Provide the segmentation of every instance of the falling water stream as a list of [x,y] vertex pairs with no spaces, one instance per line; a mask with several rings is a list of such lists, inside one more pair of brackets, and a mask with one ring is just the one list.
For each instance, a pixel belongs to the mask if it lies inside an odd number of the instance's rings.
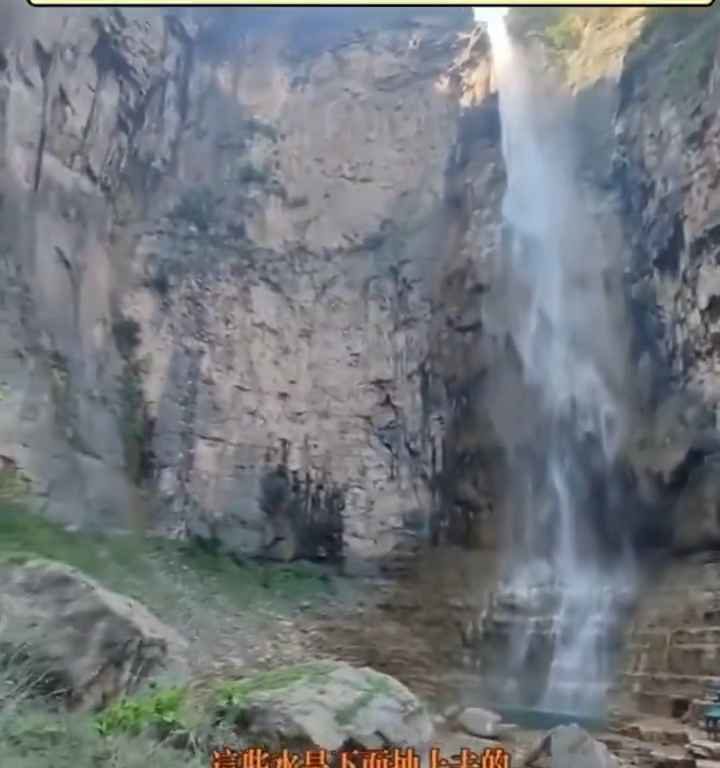
[[510,649],[514,674],[521,680],[539,634],[550,638],[541,690],[531,703],[540,710],[591,715],[602,714],[612,673],[611,635],[617,619],[617,600],[632,582],[632,559],[623,537],[604,549],[593,519],[593,508],[602,502],[595,489],[607,485],[622,437],[623,407],[611,385],[614,335],[606,278],[610,255],[604,252],[584,205],[584,193],[578,180],[567,134],[553,122],[553,105],[538,92],[538,76],[525,52],[515,47],[508,34],[502,12],[488,19],[502,130],[502,149],[507,178],[503,207],[505,233],[503,255],[514,308],[504,330],[520,359],[523,397],[531,402],[536,422],[534,445],[519,447],[514,430],[506,426],[499,430],[515,468],[514,516],[518,519],[508,561],[510,568],[501,590],[526,609],[526,619],[517,621]]

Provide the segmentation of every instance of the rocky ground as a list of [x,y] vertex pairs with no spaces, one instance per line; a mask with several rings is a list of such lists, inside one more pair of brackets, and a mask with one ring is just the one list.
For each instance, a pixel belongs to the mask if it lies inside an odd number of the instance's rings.
[[[23,660],[37,658],[54,669],[54,687],[71,691],[67,700],[78,718],[89,708],[116,701],[100,720],[113,734],[94,733],[88,750],[109,749],[107,739],[118,739],[127,756],[152,737],[143,721],[178,690],[190,689],[202,697],[219,686],[262,686],[318,663],[349,663],[353,670],[369,668],[386,675],[424,705],[434,730],[431,742],[447,756],[465,748],[477,751],[502,744],[516,765],[564,766],[560,759],[537,750],[545,733],[501,723],[500,718],[475,707],[485,702],[473,699],[471,682],[483,674],[462,654],[463,618],[476,609],[457,597],[469,580],[485,578],[494,570],[489,560],[475,570],[456,553],[427,551],[390,578],[346,577],[333,568],[307,563],[294,565],[239,563],[205,550],[138,539],[89,539],[82,533],[65,532],[25,516],[10,527],[6,513],[0,538],[2,581],[2,648],[29,649]],[[694,723],[700,711],[696,706],[684,719],[640,716],[634,710],[619,711],[606,732],[578,736],[592,768],[608,768],[615,765],[648,768],[712,768],[720,758],[720,751]],[[0,706],[0,741],[37,759],[44,746],[27,742],[28,715],[8,717],[7,703]],[[45,714],[42,729],[55,733],[63,716]],[[15,700],[19,673],[4,673]],[[567,750],[568,733],[562,730],[559,750]],[[122,730],[139,717],[138,733]],[[360,682],[359,697],[374,687]],[[179,756],[193,758],[183,743]],[[147,682],[154,680],[155,692],[147,693]],[[180,715],[171,706],[172,723]],[[272,723],[277,717],[277,702],[272,710]]]

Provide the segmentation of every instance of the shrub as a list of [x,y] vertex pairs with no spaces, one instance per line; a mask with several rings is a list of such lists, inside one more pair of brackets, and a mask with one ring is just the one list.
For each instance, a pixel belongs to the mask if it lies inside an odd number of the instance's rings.
[[[108,729],[105,734],[98,726],[98,719],[90,715],[52,710],[33,695],[38,681],[19,657],[5,657],[0,662],[0,763],[3,768],[36,768],[41,765],[56,768],[96,768],[102,764],[116,768],[145,768],[151,754],[153,768],[206,768],[207,760],[188,754],[180,755],[178,751],[142,735],[126,733],[122,728]],[[167,721],[173,712],[174,689],[170,689],[158,695],[154,708],[149,712],[149,720]]]
[[114,704],[96,718],[95,724],[99,733],[105,736],[120,733],[125,733],[136,736],[149,731],[156,737],[163,739],[175,733],[186,730],[182,720],[181,712],[185,696],[184,688],[174,687],[162,691],[152,692],[130,698],[124,698]]
[[550,45],[557,50],[563,50],[567,51],[577,49],[582,39],[583,26],[582,21],[577,15],[568,15],[563,17],[556,23],[547,27],[545,31],[545,36]]

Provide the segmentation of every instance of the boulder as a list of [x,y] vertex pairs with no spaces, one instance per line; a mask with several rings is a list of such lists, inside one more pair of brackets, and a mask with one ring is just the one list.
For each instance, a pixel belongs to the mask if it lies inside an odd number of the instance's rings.
[[[343,662],[319,661],[274,670],[240,682],[234,695],[236,705],[229,724],[233,732],[241,731],[248,745],[263,743],[269,749],[314,747],[335,750],[345,747],[376,749],[384,746],[421,748],[429,746],[433,735],[433,725],[425,706],[402,684],[393,678],[366,667],[357,668]],[[242,728],[233,727],[242,723]]]
[[471,734],[483,738],[494,738],[498,736],[502,718],[497,714],[491,711],[481,708],[473,707],[464,709],[460,714],[457,719],[458,724],[466,731]]
[[18,664],[40,680],[39,690],[48,695],[62,694],[68,707],[74,709],[96,708],[123,694],[132,692],[149,677],[162,671],[182,676],[186,672],[185,641],[176,631],[165,625],[136,600],[111,592],[70,566],[45,560],[0,563],[0,657]]
[[548,732],[526,757],[524,764],[528,766],[534,765],[544,757],[550,757],[550,768],[619,768],[619,762],[609,751],[605,745],[594,739],[576,724],[566,726],[559,726]]
[[694,757],[703,759],[720,760],[720,742],[704,739],[698,739],[688,743],[687,751]]

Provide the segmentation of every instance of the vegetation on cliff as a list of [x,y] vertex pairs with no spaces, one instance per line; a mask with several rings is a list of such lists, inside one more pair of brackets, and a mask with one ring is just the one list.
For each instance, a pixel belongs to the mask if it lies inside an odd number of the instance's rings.
[[508,25],[512,35],[528,44],[535,39],[543,45],[553,63],[559,67],[571,84],[578,86],[599,80],[609,75],[614,64],[621,65],[626,71],[645,59],[656,58],[662,61],[664,75],[659,93],[674,100],[685,99],[697,94],[707,77],[717,45],[720,15],[716,8],[669,9],[665,8],[612,8],[541,7],[510,9]]

